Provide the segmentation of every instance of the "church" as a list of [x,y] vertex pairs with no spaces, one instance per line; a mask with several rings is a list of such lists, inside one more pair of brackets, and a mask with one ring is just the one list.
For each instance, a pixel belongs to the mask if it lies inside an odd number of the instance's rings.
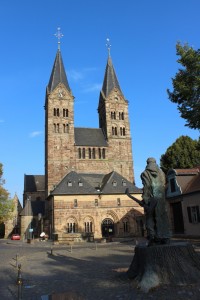
[[[44,110],[45,110],[45,140],[44,175],[24,175],[23,210],[21,214],[21,234],[27,237],[31,231],[37,237],[42,230],[51,238],[60,242],[66,242],[72,239],[76,241],[84,240],[91,236],[95,239],[130,236],[141,236],[143,232],[143,209],[124,193],[127,188],[137,199],[141,200],[142,189],[135,187],[131,136],[128,106],[128,102],[122,92],[112,61],[109,48],[104,77],[102,81],[102,89],[100,90],[98,106],[99,128],[76,127],[74,123],[74,96],[68,80],[62,57],[59,43],[46,91]],[[84,111],[87,115],[87,106]]]

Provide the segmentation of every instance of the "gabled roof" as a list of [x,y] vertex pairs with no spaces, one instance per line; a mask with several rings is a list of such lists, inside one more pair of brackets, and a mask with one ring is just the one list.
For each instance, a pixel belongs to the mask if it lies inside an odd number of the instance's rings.
[[197,175],[193,177],[186,187],[184,191],[184,193],[191,193],[193,192],[200,191],[200,173],[197,174]]
[[108,145],[103,134],[102,129],[90,128],[76,128],[74,129],[75,137],[75,145],[78,146],[90,146],[103,147],[107,147]]
[[129,188],[129,192],[132,193],[142,193],[142,189],[137,188],[137,187],[118,173],[114,171],[112,171],[112,172],[104,176],[102,183],[102,193],[105,194],[120,194],[125,193],[126,188]]
[[58,85],[60,83],[64,84],[64,85],[69,92],[71,92],[68,82],[64,66],[62,59],[61,53],[59,49],[58,49],[54,63],[52,71],[48,85],[47,90],[49,91],[47,92],[52,92]]
[[55,195],[64,195],[95,194],[120,194],[125,193],[126,188],[129,188],[130,193],[140,193],[143,191],[138,188],[119,174],[114,171],[108,174],[81,173],[78,173],[74,171],[69,172],[50,194]]
[[186,194],[194,192],[200,191],[200,168],[198,167],[194,168],[182,169],[172,169],[168,171],[167,176],[171,178],[175,176],[177,184],[180,188],[180,190],[182,194]]
[[105,96],[106,98],[114,88],[117,88],[122,94],[117,77],[112,63],[111,57],[109,55],[106,67],[106,71],[105,72],[103,85],[102,90]]
[[32,192],[45,191],[45,176],[43,175],[26,175],[25,173],[24,178],[24,192]]

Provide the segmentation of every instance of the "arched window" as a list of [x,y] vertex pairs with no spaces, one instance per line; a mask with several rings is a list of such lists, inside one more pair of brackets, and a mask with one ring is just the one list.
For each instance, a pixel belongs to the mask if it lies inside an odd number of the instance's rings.
[[69,125],[67,124],[63,124],[63,132],[65,133],[69,133]]
[[78,227],[76,222],[75,218],[71,217],[67,220],[67,224],[66,229],[68,233],[72,233],[77,232]]
[[63,109],[63,117],[68,117],[68,109]]
[[56,124],[54,122],[54,133],[56,133]]
[[57,108],[56,112],[56,116],[59,116],[59,108]]
[[66,133],[66,124],[63,124],[63,132]]
[[102,151],[102,156],[104,160],[106,157],[105,152],[105,148],[103,148]]
[[93,232],[93,223],[92,218],[88,216],[88,217],[85,218],[84,223],[84,228],[86,233],[90,233]]
[[115,127],[115,135],[117,135],[117,127]]
[[82,151],[82,158],[85,159],[85,148],[83,148]]
[[92,158],[91,153],[91,148],[88,149],[88,154],[90,160]]
[[112,135],[115,135],[115,129],[116,128],[112,127]]
[[80,160],[81,158],[81,148],[78,148],[78,154]]
[[84,226],[85,224],[85,232],[89,233],[92,232],[92,222],[85,222]]
[[123,130],[121,126],[120,128],[120,134],[122,137],[123,134]]
[[95,148],[93,148],[92,151],[92,158],[95,159],[96,157]]
[[56,108],[54,108],[54,112],[53,115],[56,116]]
[[98,148],[99,158],[100,160],[101,158],[101,148]]
[[59,123],[57,123],[57,133],[59,133]]
[[129,231],[130,225],[129,227],[129,222],[127,218],[123,219],[123,225],[124,233],[128,233]]
[[123,128],[123,136],[125,136],[125,128]]
[[66,124],[66,133],[69,133],[69,124]]
[[124,120],[124,112],[122,112],[121,115],[121,119]]

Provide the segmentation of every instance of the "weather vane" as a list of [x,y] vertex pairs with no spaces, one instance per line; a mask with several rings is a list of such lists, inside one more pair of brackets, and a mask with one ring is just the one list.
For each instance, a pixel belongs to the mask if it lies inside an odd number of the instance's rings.
[[110,49],[111,47],[110,40],[108,37],[106,40],[106,46],[108,50],[108,54],[110,57]]
[[60,51],[60,40],[64,35],[61,33],[60,28],[59,26],[57,29],[57,31],[54,35],[57,37],[58,41],[58,48]]

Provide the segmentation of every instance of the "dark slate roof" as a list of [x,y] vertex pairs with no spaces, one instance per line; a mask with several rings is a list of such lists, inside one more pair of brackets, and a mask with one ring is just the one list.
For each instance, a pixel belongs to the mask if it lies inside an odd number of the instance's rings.
[[67,90],[71,92],[68,82],[64,66],[62,59],[61,53],[59,49],[58,49],[54,63],[52,71],[48,85],[47,90],[48,88],[48,92],[52,92],[57,86],[59,83],[63,83],[67,89]]
[[75,135],[75,145],[78,146],[90,146],[103,147],[107,147],[108,145],[103,134],[102,129],[97,128],[76,128],[74,129]]
[[55,195],[57,194],[61,195],[68,194],[93,194],[95,191],[93,186],[88,182],[79,174],[74,171],[71,171],[71,172],[67,174],[55,188],[52,192],[51,194]]
[[72,171],[66,175],[63,179],[51,193],[53,195],[65,195],[94,194],[120,194],[125,193],[126,188],[129,188],[130,193],[142,193],[142,190],[138,188],[119,174],[114,171],[108,174],[103,174],[83,173],[79,173]]
[[114,171],[104,176],[102,183],[102,193],[105,194],[118,194],[125,193],[126,188],[129,188],[129,192],[132,193],[142,193],[142,189],[138,188],[133,184],[118,173]]
[[117,88],[122,94],[117,78],[112,62],[111,57],[108,57],[104,79],[102,90],[106,98],[114,88]]
[[31,201],[28,203],[27,201],[25,207],[23,209],[20,214],[22,216],[38,216],[39,213],[41,213],[44,217],[45,213],[45,202],[43,201]]
[[45,191],[45,176],[43,175],[24,175],[24,192],[32,192]]

